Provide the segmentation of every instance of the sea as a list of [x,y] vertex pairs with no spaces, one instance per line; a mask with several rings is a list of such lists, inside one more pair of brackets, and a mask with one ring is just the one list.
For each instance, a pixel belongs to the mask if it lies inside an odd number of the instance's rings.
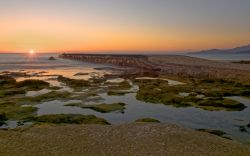
[[[28,54],[20,53],[9,54],[5,53],[0,54],[0,70],[4,70],[33,69],[51,69],[60,68],[79,67],[86,66],[94,67],[103,66],[94,64],[80,62],[67,60],[57,59],[54,61],[50,61],[49,59],[51,56],[56,57],[58,57],[59,53],[54,53],[36,54],[32,54],[26,53]],[[182,55],[195,57],[213,60],[224,61],[235,61],[246,60],[250,60],[250,54],[193,54],[181,53],[178,55]]]
[[[23,53],[19,53],[9,54],[5,53],[1,54],[0,52],[0,70],[9,70],[36,69],[57,69],[61,68],[80,67],[97,67],[101,65],[92,64],[81,62],[66,60],[64,60],[57,57],[61,54],[57,53],[32,54],[26,53],[28,54]],[[53,61],[49,60],[50,56],[51,57],[57,58],[57,59]]]
[[201,58],[206,59],[212,60],[223,61],[239,61],[243,60],[245,61],[250,60],[250,54],[242,54],[244,53],[240,54],[190,54],[184,53],[180,55],[184,55],[188,56]]

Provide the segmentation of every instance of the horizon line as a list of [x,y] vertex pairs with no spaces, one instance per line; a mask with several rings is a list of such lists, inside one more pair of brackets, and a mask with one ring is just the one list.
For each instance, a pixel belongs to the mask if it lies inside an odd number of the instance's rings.
[[[132,53],[139,54],[148,53],[146,54],[155,53],[161,54],[166,53],[170,54],[171,53],[184,53],[197,52],[209,50],[215,50],[213,49],[220,50],[226,50],[241,47],[246,46],[250,46],[250,42],[249,44],[245,44],[237,45],[227,48],[215,48],[217,47],[211,48],[195,50],[194,49],[178,50],[92,50],[67,50],[57,51],[59,50],[51,51],[39,51],[34,50],[36,54],[37,53],[96,53],[94,54],[103,53],[110,53],[108,54],[117,53],[121,54],[126,53],[130,54]],[[15,54],[22,53],[28,53],[29,51],[10,51],[0,50],[0,53],[17,53]]]

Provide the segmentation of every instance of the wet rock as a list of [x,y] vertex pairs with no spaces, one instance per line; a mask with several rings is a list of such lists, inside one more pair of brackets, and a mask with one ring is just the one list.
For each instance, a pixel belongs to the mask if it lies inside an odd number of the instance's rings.
[[0,114],[0,126],[4,125],[5,123],[6,125],[6,122],[8,119],[5,114]]
[[48,59],[52,61],[55,60],[57,60],[52,56]]
[[125,107],[126,104],[122,103],[114,103],[110,104],[106,104],[90,105],[82,106],[82,108],[88,108],[94,110],[98,112],[104,113],[108,113],[118,111],[122,113],[124,113]]
[[34,120],[39,123],[44,123],[61,124],[100,124],[107,125],[109,124],[105,119],[99,118],[93,115],[89,115],[71,114],[59,114],[57,115],[46,115],[35,117]]
[[246,128],[244,127],[246,126],[239,126],[239,130],[242,132],[248,132]]
[[150,118],[141,118],[143,119],[138,119],[134,122],[142,122],[155,123],[160,123],[160,121],[156,119]]
[[231,138],[223,136],[227,134],[226,133],[222,131],[218,130],[204,129],[197,129],[198,131],[205,132],[218,136],[219,136],[226,139],[233,140]]
[[16,86],[17,88],[21,88],[24,87],[29,89],[27,90],[40,90],[46,88],[47,88],[51,85],[49,83],[41,80],[35,80],[29,79],[31,80],[26,80],[18,82],[17,82]]
[[74,76],[82,76],[89,75],[89,73],[83,73],[82,72],[74,74]]

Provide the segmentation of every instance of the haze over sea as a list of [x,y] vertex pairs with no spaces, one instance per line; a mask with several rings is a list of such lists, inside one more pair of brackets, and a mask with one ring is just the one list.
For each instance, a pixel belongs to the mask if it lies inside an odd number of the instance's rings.
[[214,60],[229,61],[233,61],[246,60],[250,60],[250,54],[183,54],[189,56],[202,58],[207,59]]
[[[74,67],[78,66],[82,67],[83,65],[86,66],[95,66],[95,65],[87,63],[71,61],[69,60],[64,60],[58,59],[54,61],[49,61],[49,57],[54,56],[52,57],[56,57],[60,54],[56,53],[41,53],[32,55],[23,53],[4,53],[0,54],[0,70],[12,70],[33,69],[46,69],[61,68]],[[249,60],[250,58],[250,54],[190,54],[180,53],[180,55],[184,55],[201,58],[215,60],[230,61],[239,60]],[[164,54],[159,54],[162,55]]]
[[78,62],[74,61],[57,59],[53,61],[48,60],[51,56],[56,57],[60,54],[52,53],[44,53],[31,55],[29,54],[19,53],[15,53],[13,54],[0,54],[0,70],[20,70],[39,69],[51,69],[62,68],[81,67],[94,67],[97,65],[91,65],[88,63]]

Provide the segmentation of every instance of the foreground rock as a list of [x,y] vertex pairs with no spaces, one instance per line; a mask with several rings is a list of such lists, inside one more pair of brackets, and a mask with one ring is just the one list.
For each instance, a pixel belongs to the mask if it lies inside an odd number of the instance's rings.
[[153,155],[184,156],[246,156],[250,155],[250,148],[244,145],[209,134],[188,129],[183,128],[175,125],[157,124],[134,123],[115,126],[93,125],[79,125],[57,126],[44,126],[34,127],[25,131],[0,131],[0,155],[66,155],[90,155],[92,156],[99,155],[117,156],[122,155]]

